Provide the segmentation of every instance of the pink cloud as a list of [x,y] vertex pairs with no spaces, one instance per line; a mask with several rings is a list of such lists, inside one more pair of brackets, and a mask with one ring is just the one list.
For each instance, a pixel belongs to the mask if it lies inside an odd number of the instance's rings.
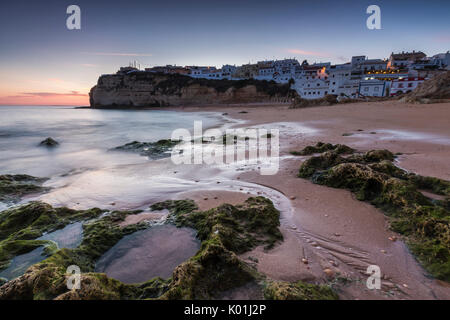
[[137,57],[142,56],[152,56],[152,54],[130,53],[126,53],[108,52],[82,52],[80,53],[89,55],[108,56],[133,56]]
[[329,56],[325,53],[319,52],[309,51],[298,49],[288,49],[287,52],[298,55],[308,55],[313,56],[326,57]]
[[8,96],[8,98],[24,98],[43,97],[54,97],[58,96],[59,97],[63,96],[68,97],[78,97],[87,96],[87,94],[80,93],[77,91],[72,91],[68,93],[43,92],[24,92],[19,94],[21,95],[12,96]]
[[450,42],[450,36],[446,35],[443,35],[435,37],[435,41],[440,42]]

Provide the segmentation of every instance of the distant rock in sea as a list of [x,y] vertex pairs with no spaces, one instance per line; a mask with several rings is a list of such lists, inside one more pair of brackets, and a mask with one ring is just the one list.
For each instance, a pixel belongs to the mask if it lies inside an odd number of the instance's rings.
[[151,159],[157,159],[166,157],[170,156],[169,151],[176,145],[181,141],[168,139],[164,139],[156,142],[144,142],[134,141],[115,148],[111,150],[114,150],[132,152],[138,153],[142,156],[146,156]]
[[60,144],[57,141],[50,137],[48,137],[48,138],[40,142],[40,144],[41,146],[52,147],[58,146]]

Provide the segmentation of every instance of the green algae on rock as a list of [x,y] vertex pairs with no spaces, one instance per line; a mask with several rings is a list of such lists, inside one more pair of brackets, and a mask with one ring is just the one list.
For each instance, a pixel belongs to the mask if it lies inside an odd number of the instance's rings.
[[19,200],[24,195],[43,192],[48,190],[49,188],[42,187],[42,183],[48,179],[46,178],[39,178],[28,175],[22,174],[12,175],[9,174],[5,175],[0,175],[0,201],[5,202],[15,202]]
[[179,140],[164,139],[156,142],[144,142],[134,141],[121,146],[119,146],[111,150],[116,150],[123,151],[139,153],[142,156],[146,156],[151,159],[157,159],[161,158],[168,157],[168,152],[172,150],[172,148],[180,142]]
[[235,206],[228,204],[224,204],[218,207],[205,211],[194,211],[196,207],[192,200],[178,200],[159,203],[152,206],[152,210],[164,208],[171,210],[172,216],[176,225],[180,226],[190,227],[197,230],[199,240],[207,240],[212,233],[218,234],[221,240],[228,249],[238,253],[242,253],[248,251],[261,244],[265,245],[267,249],[273,247],[276,242],[283,239],[279,229],[279,211],[275,209],[272,202],[268,199],[263,197],[254,197],[246,200],[244,204]]
[[57,249],[56,245],[53,241],[43,240],[34,240],[46,232],[51,232],[63,228],[68,224],[74,222],[97,217],[104,212],[97,208],[86,210],[78,211],[66,208],[54,208],[48,204],[36,201],[21,206],[8,209],[0,213],[0,270],[8,267],[10,260],[17,255],[26,253],[38,247],[43,246],[45,247],[44,253],[50,255]]
[[[0,288],[0,299],[77,299],[127,299],[150,298],[162,290],[162,292],[168,281],[155,279],[140,285],[127,285],[116,280],[107,278],[104,274],[93,273],[96,260],[104,253],[126,235],[148,227],[146,223],[141,223],[122,227],[118,224],[125,219],[127,215],[136,213],[136,211],[116,211],[99,218],[90,220],[83,225],[83,239],[80,245],[74,249],[63,248],[57,251],[47,259],[30,267],[24,275],[8,282]],[[66,269],[73,264],[79,267],[83,273],[81,282],[85,284],[76,292],[71,292],[67,287],[66,283],[70,274],[66,274]],[[95,218],[86,212],[92,211],[99,213],[105,212],[98,209],[92,209],[85,211],[72,211],[76,217]]]
[[[240,259],[236,253],[247,251],[259,245],[264,245],[269,248],[282,239],[279,229],[279,213],[274,207],[271,201],[262,197],[247,199],[244,204],[236,206],[225,204],[213,209],[201,212],[193,200],[169,200],[152,205],[153,210],[169,209],[170,213],[168,221],[177,225],[195,228],[202,242],[200,250],[191,258],[177,267],[170,279],[153,278],[141,284],[125,284],[117,280],[109,278],[103,273],[93,273],[96,260],[124,236],[147,227],[145,222],[120,228],[120,223],[129,215],[137,212],[118,211],[93,219],[83,225],[84,230],[82,243],[75,249],[61,249],[45,260],[30,267],[25,274],[20,277],[5,283],[0,289],[0,299],[111,299],[213,299],[229,289],[234,289],[251,282],[262,284],[265,277]],[[286,296],[296,296],[300,285],[317,294],[308,297],[312,299],[327,299],[331,296],[328,291],[321,291],[321,287],[299,283],[298,285],[286,288]],[[66,284],[71,274],[66,274],[67,266],[76,265],[81,268],[81,288],[77,290],[68,290]],[[296,291],[289,295],[290,290]]]
[[344,154],[353,153],[354,151],[353,149],[345,145],[339,144],[334,145],[330,143],[327,143],[319,142],[314,146],[308,146],[303,149],[300,151],[292,151],[291,154],[296,155],[304,156],[307,155],[311,155],[317,153],[322,153],[328,151],[334,151],[339,154]]
[[[438,178],[426,177],[410,173],[395,166],[392,162],[394,156],[389,150],[373,150],[363,154],[353,154],[346,158],[340,156],[337,152],[328,151],[316,157],[312,157],[303,162],[299,170],[299,177],[310,179],[314,183],[325,185],[330,187],[347,189],[353,192],[358,200],[367,201],[384,211],[389,216],[392,229],[397,232],[406,236],[409,247],[426,269],[434,276],[439,279],[450,281],[450,208],[449,204],[450,190],[450,182]],[[445,196],[446,200],[434,200],[423,195],[419,190],[425,190]]]
[[[227,204],[202,212],[197,210],[195,203],[191,200],[183,200],[167,201],[153,205],[152,209],[160,209],[165,208],[171,210],[171,217],[178,226],[192,227],[198,231],[198,236],[202,241],[202,247],[196,255],[175,269],[172,281],[167,292],[161,296],[161,299],[212,299],[227,290],[234,289],[251,282],[258,283],[262,282],[265,277],[247,264],[239,259],[236,254],[246,252],[259,245],[266,245],[266,248],[270,248],[278,241],[283,239],[279,229],[279,213],[274,207],[270,200],[262,197],[248,198],[242,205],[234,206]],[[314,299],[327,299],[328,296],[317,294]],[[316,288],[315,285],[301,284],[307,287]],[[267,295],[268,300],[274,298]],[[289,287],[286,291],[290,291]]]
[[264,289],[264,295],[265,299],[272,300],[337,300],[338,298],[337,294],[328,286],[324,285],[314,285],[305,283],[300,281],[292,283],[288,282],[280,281],[269,281],[266,285]]
[[152,205],[153,210],[167,209],[171,210],[171,218],[177,226],[191,227],[197,230],[197,236],[202,242],[201,248],[196,255],[176,268],[173,274],[173,280],[168,291],[160,298],[165,299],[211,299],[219,293],[243,285],[248,282],[255,281],[262,276],[237,257],[236,253],[243,253],[261,244],[272,247],[278,240],[282,240],[282,236],[278,228],[279,224],[279,213],[274,207],[270,200],[262,197],[248,198],[243,205],[234,206],[227,204],[205,211],[198,211],[192,200],[183,200],[167,201]]

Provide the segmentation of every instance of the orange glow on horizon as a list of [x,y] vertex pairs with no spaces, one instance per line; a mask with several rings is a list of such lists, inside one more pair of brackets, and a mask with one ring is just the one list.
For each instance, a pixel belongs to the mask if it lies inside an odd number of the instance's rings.
[[60,105],[89,106],[89,95],[75,95],[77,96],[70,95],[66,95],[60,94],[62,95],[38,96],[24,96],[26,95],[18,96],[0,96],[0,105]]

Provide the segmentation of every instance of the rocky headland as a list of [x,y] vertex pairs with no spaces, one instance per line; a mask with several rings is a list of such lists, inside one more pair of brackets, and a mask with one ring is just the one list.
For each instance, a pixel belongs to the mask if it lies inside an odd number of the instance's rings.
[[281,102],[288,102],[298,95],[288,84],[278,84],[273,81],[265,81],[249,79],[245,80],[219,80],[197,79],[182,75],[145,72],[134,72],[129,74],[121,74],[103,75],[98,79],[98,83],[90,90],[90,106],[94,108],[133,108],[194,105],[219,104],[252,103]]

